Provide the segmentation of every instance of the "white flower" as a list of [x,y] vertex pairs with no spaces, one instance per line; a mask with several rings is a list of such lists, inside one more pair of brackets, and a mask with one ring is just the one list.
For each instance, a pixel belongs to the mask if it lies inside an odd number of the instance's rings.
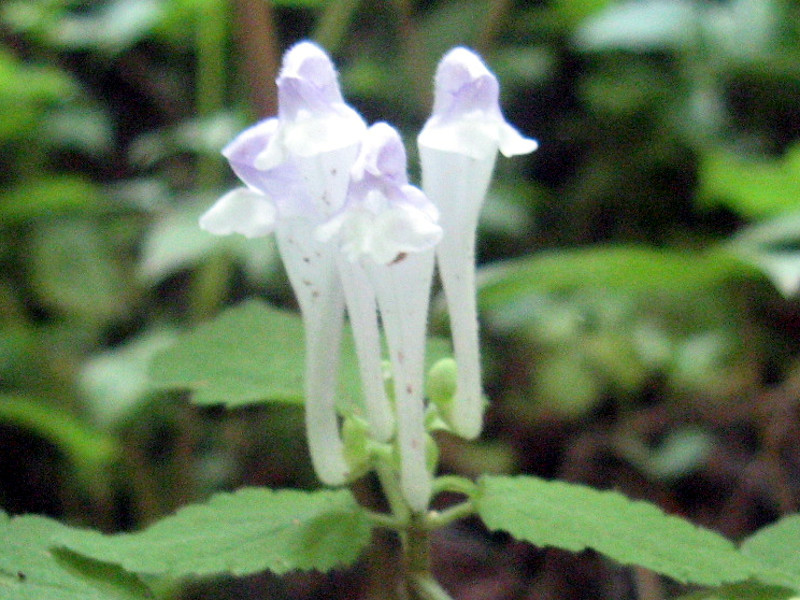
[[536,149],[538,142],[524,137],[503,118],[499,105],[499,83],[478,56],[464,48],[455,48],[444,56],[437,69],[433,113],[418,136],[418,143],[422,167],[423,190],[440,211],[440,222],[445,234],[436,249],[437,264],[447,300],[456,361],[458,366],[456,401],[448,418],[455,431],[467,439],[478,437],[482,426],[483,408],[475,284],[475,248],[478,217],[488,189],[498,150],[506,156],[530,153]]
[[201,219],[201,226],[214,233],[238,232],[251,236],[268,234],[270,216],[273,221],[280,253],[300,306],[306,338],[306,426],[312,462],[320,479],[327,484],[338,485],[346,482],[349,472],[344,456],[336,409],[340,345],[344,314],[344,293],[336,264],[339,252],[335,245],[318,240],[313,232],[328,216],[343,205],[349,181],[349,171],[355,159],[366,124],[354,110],[345,105],[338,87],[336,72],[328,56],[314,44],[303,42],[292,47],[284,57],[283,69],[277,81],[279,96],[279,117],[263,121],[240,134],[223,152],[234,170],[248,188],[224,195]]

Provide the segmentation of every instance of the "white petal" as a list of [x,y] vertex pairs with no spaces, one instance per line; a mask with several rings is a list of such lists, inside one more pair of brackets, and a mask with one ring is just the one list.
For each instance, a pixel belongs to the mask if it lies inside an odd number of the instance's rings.
[[299,155],[295,157],[295,163],[304,180],[308,196],[316,212],[316,219],[325,220],[341,210],[344,204],[350,179],[349,174],[350,169],[358,153],[358,144],[340,148],[332,151],[311,155]]
[[507,123],[503,123],[499,129],[499,151],[506,157],[529,154],[538,148],[538,142],[533,139],[524,137],[517,130]]
[[266,236],[274,230],[276,215],[275,206],[267,196],[247,188],[237,188],[224,195],[206,212],[201,217],[199,223],[201,228],[215,235],[227,235],[233,233],[239,233],[249,238]]
[[497,152],[499,133],[497,123],[490,119],[452,120],[443,122],[434,116],[426,124],[418,137],[418,146],[442,151],[462,154],[477,160],[484,160]]
[[387,264],[396,260],[404,254],[421,252],[435,246],[442,238],[442,227],[431,219],[425,212],[408,205],[395,205],[381,214],[376,218],[373,231],[373,241],[371,245],[371,258],[378,263]]
[[366,123],[354,110],[345,104],[341,104],[335,114],[310,115],[306,118],[285,125],[283,142],[288,151],[296,155],[307,156],[336,151],[359,142],[366,128]]

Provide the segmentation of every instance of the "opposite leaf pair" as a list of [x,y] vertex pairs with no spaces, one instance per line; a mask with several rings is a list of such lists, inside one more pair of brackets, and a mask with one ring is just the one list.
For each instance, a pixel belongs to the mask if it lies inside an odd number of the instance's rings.
[[[400,459],[400,480],[406,501],[415,512],[426,509],[431,491],[431,475],[426,466],[423,386],[426,327],[435,253],[448,302],[458,369],[457,402],[448,418],[455,432],[470,439],[478,435],[483,421],[475,296],[474,257],[478,214],[487,190],[498,149],[508,156],[534,151],[537,142],[524,138],[504,120],[498,106],[499,83],[475,54],[459,47],[446,54],[437,71],[434,112],[419,136],[424,192],[408,183],[405,149],[398,132],[385,122],[370,126],[343,100],[334,67],[322,49],[305,41],[287,51],[278,80],[279,114],[243,132],[222,152],[246,187],[225,194],[201,219],[201,227],[215,234],[241,233],[251,238],[276,232],[279,250],[300,305],[306,335],[306,425],[314,468],[323,482],[337,486],[347,481],[351,473],[344,453],[335,406],[339,349],[345,306],[351,322],[359,363],[370,435],[379,442],[397,441]],[[394,403],[388,398],[382,369],[378,311],[388,344],[394,383]]]

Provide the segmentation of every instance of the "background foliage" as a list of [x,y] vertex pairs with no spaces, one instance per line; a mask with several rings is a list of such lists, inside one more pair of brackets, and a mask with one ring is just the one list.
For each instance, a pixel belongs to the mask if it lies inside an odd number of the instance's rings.
[[[186,394],[165,390],[170,366],[163,354],[184,330],[212,344],[182,347],[221,369],[232,354],[203,324],[226,307],[255,296],[288,311],[295,306],[271,240],[216,239],[197,229],[197,216],[234,182],[217,151],[240,129],[275,110],[273,82],[280,54],[290,43],[310,36],[326,46],[340,66],[344,92],[369,121],[390,120],[412,141],[429,111],[432,73],[441,54],[455,43],[479,49],[502,82],[506,116],[542,146],[533,156],[500,163],[481,229],[482,307],[486,382],[491,402],[486,433],[474,446],[442,437],[442,470],[459,474],[524,473],[611,488],[651,501],[738,540],[799,507],[800,487],[798,439],[800,236],[800,8],[788,0],[647,0],[632,4],[603,0],[495,1],[447,0],[376,2],[295,0],[6,0],[0,8],[0,508],[11,514],[35,512],[110,531],[136,529],[188,502],[246,485],[315,487],[304,446],[296,376],[267,363],[264,371],[287,377],[272,383],[285,402],[229,410],[189,405]],[[593,556],[520,546],[471,522],[438,535],[434,557],[438,576],[458,598],[657,598],[681,591],[641,570],[628,570]],[[311,574],[165,586],[165,598],[370,597],[381,584],[369,555],[362,568],[326,576]],[[259,329],[264,360],[285,359],[299,332],[290,318]],[[772,539],[766,531],[744,546],[767,556]],[[139,584],[122,578],[112,597],[125,598]],[[440,311],[431,326],[435,335],[448,332]],[[369,504],[375,493],[367,481],[359,492]],[[208,404],[238,402],[216,396]]]

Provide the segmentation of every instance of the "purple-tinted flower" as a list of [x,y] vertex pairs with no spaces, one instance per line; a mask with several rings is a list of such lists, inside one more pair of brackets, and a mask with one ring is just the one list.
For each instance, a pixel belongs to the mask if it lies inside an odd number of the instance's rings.
[[474,52],[462,47],[457,47],[448,52],[442,59],[438,67],[435,79],[435,95],[433,112],[420,134],[418,141],[421,147],[461,154],[477,159],[494,157],[498,149],[506,157],[530,153],[538,147],[537,142],[523,136],[504,119],[499,104],[499,85],[496,78]]
[[342,210],[318,229],[318,238],[327,240],[337,236],[343,251],[352,262],[364,258],[378,264],[389,264],[407,254],[432,248],[442,238],[442,229],[437,223],[438,211],[419,188],[409,185],[406,169],[406,153],[399,135],[390,125],[381,122],[370,127],[364,137],[361,150],[350,172],[351,178],[346,203]]
[[498,150],[506,156],[530,153],[538,147],[536,141],[524,137],[504,119],[499,106],[499,86],[497,80],[476,54],[464,48],[455,48],[445,55],[436,71],[434,111],[419,135],[418,143],[422,167],[423,190],[440,211],[440,222],[445,234],[436,249],[437,263],[447,299],[456,362],[458,367],[456,401],[448,418],[455,431],[467,439],[478,437],[482,426],[483,408],[475,284],[475,248],[478,217],[488,189]]
[[279,93],[279,117],[263,121],[240,134],[223,152],[234,170],[248,188],[224,195],[201,219],[201,225],[213,233],[237,232],[253,236],[269,233],[268,218],[272,216],[280,254],[300,306],[306,338],[306,421],[309,446],[315,470],[322,481],[332,485],[344,484],[350,472],[344,458],[335,404],[338,385],[339,351],[344,315],[344,293],[337,268],[338,250],[334,244],[322,242],[315,237],[314,231],[329,215],[343,205],[349,180],[349,171],[357,154],[361,136],[367,127],[359,115],[345,104],[339,91],[335,69],[326,54],[314,44],[303,42],[292,47],[285,55],[281,73],[277,81]]

